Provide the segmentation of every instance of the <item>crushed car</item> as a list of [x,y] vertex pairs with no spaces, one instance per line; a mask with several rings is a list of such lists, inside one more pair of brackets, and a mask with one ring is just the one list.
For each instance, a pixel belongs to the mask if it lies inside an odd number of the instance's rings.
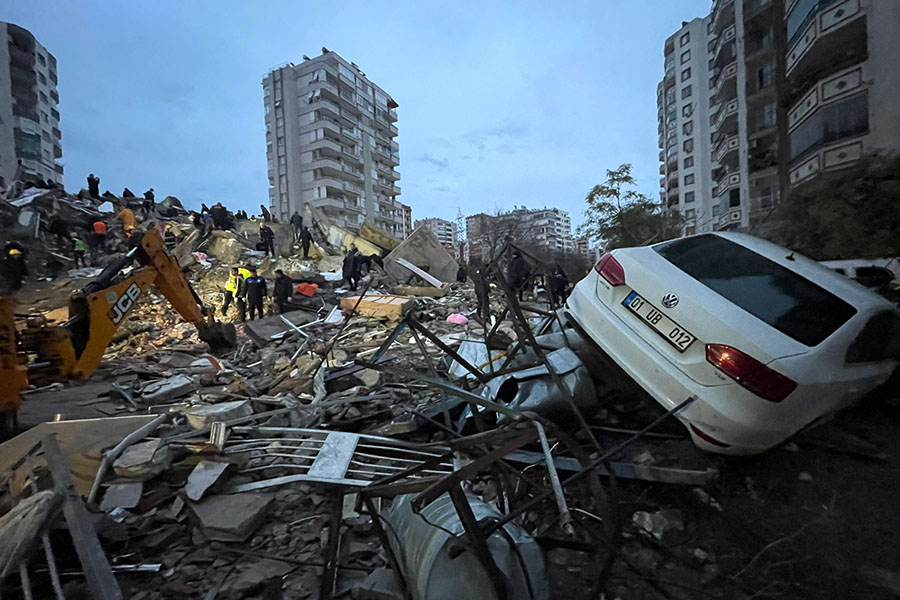
[[603,255],[589,274],[575,286],[564,312],[591,340],[667,411],[691,396],[697,399],[678,415],[699,448],[716,453],[743,455],[760,453],[778,445],[803,428],[851,404],[887,380],[895,370],[900,354],[900,311],[890,302],[845,276],[792,251],[747,234],[719,232],[688,237],[644,247],[615,249]]

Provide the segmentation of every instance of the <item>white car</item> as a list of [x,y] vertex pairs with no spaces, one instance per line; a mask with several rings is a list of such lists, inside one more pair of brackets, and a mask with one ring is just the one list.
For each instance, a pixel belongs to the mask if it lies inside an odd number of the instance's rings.
[[731,233],[700,234],[651,246],[613,250],[602,257],[588,276],[577,284],[566,303],[566,314],[621,368],[667,410],[693,396],[697,399],[678,415],[699,448],[723,454],[755,454],[774,447],[813,421],[848,406],[888,379],[896,367],[900,353],[900,313],[894,305],[855,282],[801,255],[750,235]]

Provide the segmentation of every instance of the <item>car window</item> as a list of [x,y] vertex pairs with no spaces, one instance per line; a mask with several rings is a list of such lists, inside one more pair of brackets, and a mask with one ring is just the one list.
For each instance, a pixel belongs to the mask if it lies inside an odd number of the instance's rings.
[[654,249],[675,266],[738,306],[790,337],[808,346],[815,346],[829,336],[855,314],[856,309],[836,296],[798,274],[740,245],[716,235],[702,235],[656,245]]
[[850,363],[873,362],[900,357],[900,316],[891,311],[885,311],[877,314],[870,319],[848,349],[846,361]]

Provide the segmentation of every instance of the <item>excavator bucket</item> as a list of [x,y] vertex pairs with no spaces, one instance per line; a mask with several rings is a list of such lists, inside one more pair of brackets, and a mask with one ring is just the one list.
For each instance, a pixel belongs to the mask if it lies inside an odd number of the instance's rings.
[[215,354],[227,353],[234,349],[237,344],[237,336],[235,327],[233,323],[214,322],[199,329],[199,336],[201,340],[209,344],[211,351]]

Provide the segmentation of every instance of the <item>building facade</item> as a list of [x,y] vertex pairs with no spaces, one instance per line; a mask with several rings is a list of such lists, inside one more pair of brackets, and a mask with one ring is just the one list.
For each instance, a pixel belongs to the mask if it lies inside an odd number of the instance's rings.
[[466,217],[466,235],[469,255],[485,257],[505,245],[506,241],[523,244],[534,244],[555,252],[574,252],[576,245],[571,236],[571,221],[567,212],[556,208],[529,209],[524,207],[520,207],[497,215],[481,213]]
[[[662,195],[667,210],[677,209],[686,218],[684,233],[730,229],[762,233],[775,206],[790,193],[791,188],[823,172],[848,166],[868,152],[900,150],[900,45],[895,42],[900,27],[900,3],[871,0],[716,0],[709,16],[689,22],[666,42],[666,77],[659,87],[660,109]],[[677,57],[683,35],[696,36],[694,23],[706,24],[709,135],[695,139],[692,147],[709,156],[711,207],[702,207],[707,219],[689,211],[682,172],[673,176],[674,153],[684,153],[684,139],[670,145],[669,100],[680,101],[681,90],[674,99],[668,93],[680,85],[665,83],[682,76],[670,72],[669,48]]]
[[415,221],[415,228],[424,226],[432,232],[443,246],[446,247],[451,254],[456,255],[456,243],[458,235],[457,226],[455,222],[450,221],[439,218],[428,218]]
[[368,79],[355,63],[350,62],[324,47],[321,56],[274,68],[263,79],[270,206],[272,213],[283,220],[296,211],[303,212],[307,204],[319,208],[338,225],[355,228],[367,221],[400,239],[408,234],[411,227],[411,209],[397,200],[401,192],[398,184],[399,146],[395,140],[397,133],[397,104],[388,93]]
[[708,32],[710,17],[692,19],[667,39],[664,46],[665,74],[657,89],[660,177],[660,197],[666,211],[676,211],[684,218],[683,235],[710,229],[715,198],[713,192],[712,172],[713,168],[710,146],[709,62],[707,56],[710,36]]
[[12,180],[20,160],[26,171],[39,175],[43,179],[62,184],[64,168],[58,161],[62,157],[57,69],[57,59],[42,46],[28,30],[14,24],[0,22],[0,175],[8,182]]

